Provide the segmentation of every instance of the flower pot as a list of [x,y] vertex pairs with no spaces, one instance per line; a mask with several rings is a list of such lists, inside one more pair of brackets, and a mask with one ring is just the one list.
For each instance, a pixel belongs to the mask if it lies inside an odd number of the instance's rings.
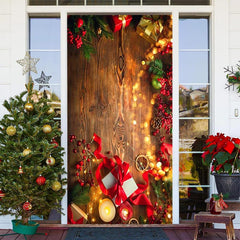
[[[219,174],[214,174],[217,190],[219,194],[221,193],[223,194],[225,199],[230,199],[238,200],[240,197],[240,174],[238,173],[234,173],[230,175],[226,173],[221,173]],[[225,197],[225,195],[228,195],[228,197]]]
[[39,224],[33,221],[28,221],[28,224],[26,225],[22,224],[21,221],[22,220],[12,220],[13,231],[17,233],[27,235],[31,235],[35,234],[39,225]]

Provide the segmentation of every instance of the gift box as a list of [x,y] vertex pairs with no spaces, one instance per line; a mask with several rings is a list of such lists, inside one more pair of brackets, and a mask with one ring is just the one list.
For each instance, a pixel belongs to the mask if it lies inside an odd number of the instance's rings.
[[[111,159],[105,158],[104,159],[102,163],[100,163],[96,171],[96,178],[103,193],[108,196],[112,199],[116,206],[118,206],[123,202],[127,200],[138,188],[138,187],[131,175],[129,171],[129,164],[125,162],[122,162],[120,158],[118,156],[114,156],[116,163]],[[104,177],[102,177],[100,172],[105,169],[109,169],[110,170],[108,174]]]
[[149,16],[143,16],[140,21],[137,27],[136,32],[142,37],[151,43],[156,43],[158,40],[163,29],[163,28],[162,22],[159,16],[153,16],[147,15]]
[[123,29],[129,25],[132,19],[132,16],[128,15],[113,15],[115,16],[111,16],[110,22],[110,26],[111,26],[113,32],[116,32],[119,31],[122,27]]
[[75,224],[79,224],[86,223],[88,219],[88,217],[86,213],[79,207],[75,204],[73,203],[70,205],[69,206],[68,210],[69,214],[68,212],[69,223]]
[[[121,186],[119,186],[117,187],[122,189],[118,192],[119,191],[116,191],[116,195],[114,195],[112,199],[115,204],[116,205],[118,206],[119,205],[132,195],[138,188],[137,184],[136,183],[132,177],[131,177],[128,179],[124,180]],[[116,178],[118,170],[118,167],[117,167],[114,169],[105,176],[102,180],[102,182],[104,186],[106,189],[110,189],[115,188],[113,187],[119,184],[119,182],[117,178]],[[117,202],[116,201],[117,194],[121,195],[121,203]],[[124,193],[120,191],[123,190],[124,192]],[[129,172],[126,173],[129,174]]]

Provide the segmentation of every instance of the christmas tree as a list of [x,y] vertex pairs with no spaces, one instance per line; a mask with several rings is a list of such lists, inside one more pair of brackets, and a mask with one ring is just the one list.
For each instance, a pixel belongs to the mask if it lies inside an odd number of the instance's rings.
[[9,101],[5,100],[3,105],[8,110],[8,114],[5,114],[0,122],[0,215],[10,214],[22,219],[22,223],[27,224],[32,215],[47,217],[52,209],[57,209],[61,211],[60,202],[66,191],[61,187],[67,181],[60,176],[65,173],[63,166],[63,148],[58,144],[62,133],[59,128],[59,124],[55,118],[55,111],[51,106],[51,102],[47,97],[45,92],[40,94],[33,90],[33,83],[31,79],[26,86],[26,90],[19,95],[9,99]]

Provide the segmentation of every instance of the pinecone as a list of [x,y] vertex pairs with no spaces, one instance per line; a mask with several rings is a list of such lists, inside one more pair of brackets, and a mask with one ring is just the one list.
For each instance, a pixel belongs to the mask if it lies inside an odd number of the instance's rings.
[[156,129],[160,129],[161,127],[161,118],[159,117],[155,117],[151,120],[151,124],[152,128]]

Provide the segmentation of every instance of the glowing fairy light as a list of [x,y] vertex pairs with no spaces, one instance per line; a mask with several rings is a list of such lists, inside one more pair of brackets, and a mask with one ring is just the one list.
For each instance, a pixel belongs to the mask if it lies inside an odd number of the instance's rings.
[[141,64],[144,65],[147,63],[143,60],[142,62],[141,60]]
[[145,143],[149,143],[150,141],[150,137],[149,136],[145,136],[144,139]]
[[148,122],[144,122],[144,127],[147,128],[148,126]]
[[136,125],[137,124],[136,120],[133,120],[133,125]]

